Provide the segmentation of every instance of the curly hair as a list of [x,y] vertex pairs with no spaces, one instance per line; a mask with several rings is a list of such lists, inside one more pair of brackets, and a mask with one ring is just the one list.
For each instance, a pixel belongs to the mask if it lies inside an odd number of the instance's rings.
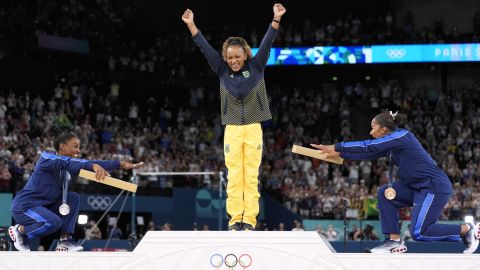
[[223,44],[222,49],[222,56],[225,61],[226,59],[226,52],[228,47],[233,46],[238,46],[242,47],[244,51],[247,55],[247,59],[253,58],[251,48],[245,39],[241,37],[228,37]]
[[65,144],[70,140],[73,138],[78,138],[78,136],[70,130],[68,129],[63,129],[55,125],[53,125],[48,129],[48,133],[52,135],[54,138],[52,144],[56,151],[60,151],[60,144]]
[[407,117],[406,115],[397,113],[393,114],[392,112],[384,112],[379,114],[374,117],[375,120],[379,125],[388,129],[391,131],[395,130],[398,126],[402,126],[405,124]]

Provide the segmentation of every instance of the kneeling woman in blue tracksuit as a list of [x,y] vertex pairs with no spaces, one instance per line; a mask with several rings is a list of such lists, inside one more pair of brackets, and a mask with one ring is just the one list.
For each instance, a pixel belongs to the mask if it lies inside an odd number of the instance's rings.
[[413,239],[419,241],[445,241],[456,242],[463,240],[466,246],[464,253],[474,253],[478,247],[480,235],[480,223],[471,223],[459,225],[451,224],[439,224],[438,220],[444,207],[452,194],[452,185],[446,174],[441,170],[412,133],[405,129],[397,128],[397,125],[404,116],[391,113],[382,113],[374,117],[371,123],[371,130],[370,135],[375,138],[371,140],[338,143],[334,145],[320,145],[312,144],[312,146],[323,151],[332,157],[339,156],[346,159],[358,160],[365,159],[375,159],[390,156],[393,162],[398,168],[398,181],[392,182],[392,187],[396,192],[396,196],[392,200],[387,199],[384,193],[388,185],[381,186],[378,191],[378,205],[383,234],[388,236],[383,244],[372,249],[372,253],[389,253],[404,252],[408,249],[400,237],[399,214],[400,208],[413,206],[410,232]]
[[12,215],[17,225],[9,227],[9,233],[17,250],[22,251],[30,251],[28,243],[29,239],[39,238],[56,232],[60,229],[61,237],[56,251],[82,251],[83,247],[75,243],[72,238],[79,211],[79,195],[74,192],[68,192],[67,203],[70,208],[70,213],[62,217],[59,212],[59,208],[62,203],[62,187],[69,176],[77,176],[81,168],[95,172],[97,181],[102,181],[106,175],[108,171],[121,168],[130,169],[142,166],[143,163],[132,164],[128,162],[115,160],[86,160],[77,158],[80,153],[80,142],[77,136],[71,132],[53,131],[59,133],[54,139],[53,143],[56,153],[42,152],[35,166],[33,173],[24,188],[17,193],[12,204]]

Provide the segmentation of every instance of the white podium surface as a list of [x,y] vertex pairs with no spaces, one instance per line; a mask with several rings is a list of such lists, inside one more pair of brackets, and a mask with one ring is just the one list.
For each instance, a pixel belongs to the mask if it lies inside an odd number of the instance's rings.
[[287,269],[300,270],[404,270],[410,269],[455,270],[476,270],[480,268],[480,255],[454,254],[385,254],[339,253],[332,252],[330,245],[313,232],[239,232],[187,231],[149,231],[133,252],[79,252],[75,253],[61,252],[0,252],[0,270],[35,270],[40,269],[97,270],[178,270],[182,269],[207,270],[279,270]]
[[146,254],[152,260],[160,263],[168,269],[276,269],[316,269],[311,263],[318,257],[332,252],[322,238],[315,232],[274,232],[256,231],[206,232],[202,231],[192,232],[174,232],[156,231],[147,233],[145,238],[141,241],[134,251]]

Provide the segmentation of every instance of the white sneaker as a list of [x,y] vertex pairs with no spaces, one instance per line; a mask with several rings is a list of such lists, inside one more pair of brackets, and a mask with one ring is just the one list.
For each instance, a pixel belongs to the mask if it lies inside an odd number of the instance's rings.
[[30,251],[30,248],[26,240],[26,236],[21,233],[20,233],[19,229],[18,229],[20,225],[18,224],[14,226],[10,226],[8,230],[10,237],[12,240],[16,249],[19,251]]
[[467,223],[470,227],[470,229],[467,233],[463,238],[463,241],[466,246],[466,249],[462,252],[465,254],[470,254],[474,253],[477,249],[479,245],[480,241],[480,223]]
[[55,251],[70,252],[75,252],[82,251],[84,250],[83,246],[80,245],[73,241],[73,239],[69,239],[67,240],[61,240],[59,241],[55,250]]
[[392,253],[403,253],[407,251],[407,248],[403,240],[397,241],[386,239],[383,244],[380,245],[371,249],[370,252],[373,253],[381,253],[385,254]]

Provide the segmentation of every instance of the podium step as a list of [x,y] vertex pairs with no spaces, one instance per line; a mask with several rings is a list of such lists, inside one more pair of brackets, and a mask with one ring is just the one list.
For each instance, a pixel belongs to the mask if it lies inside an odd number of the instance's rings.
[[315,269],[309,266],[313,259],[326,254],[331,254],[335,251],[328,242],[313,231],[306,232],[288,231],[277,232],[273,231],[210,231],[180,232],[149,231],[133,252],[141,252],[168,269],[227,269],[231,268],[238,269]]
[[384,254],[336,253],[327,241],[315,232],[270,232],[256,231],[250,232],[176,231],[150,231],[144,237],[133,252],[81,252],[73,253],[51,252],[0,252],[0,270],[62,269],[71,270],[182,270],[190,269],[195,270],[351,270],[383,270],[387,269],[400,270],[418,269],[427,270],[463,270],[480,268],[480,254],[409,254]]

